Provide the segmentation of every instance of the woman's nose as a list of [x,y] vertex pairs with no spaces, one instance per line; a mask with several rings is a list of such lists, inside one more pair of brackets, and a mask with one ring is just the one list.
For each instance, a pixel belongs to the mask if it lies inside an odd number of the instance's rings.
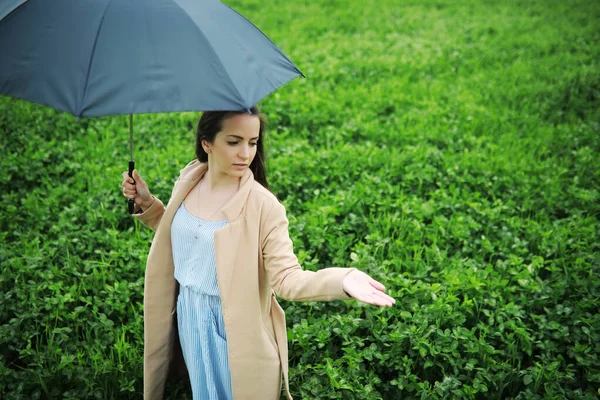
[[239,156],[243,159],[247,159],[249,156],[250,152],[249,145],[242,145],[241,147]]

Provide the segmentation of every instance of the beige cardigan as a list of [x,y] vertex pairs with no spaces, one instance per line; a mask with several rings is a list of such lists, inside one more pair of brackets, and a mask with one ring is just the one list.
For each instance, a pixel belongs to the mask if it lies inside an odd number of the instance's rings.
[[[302,270],[294,253],[288,230],[288,222],[284,208],[273,194],[255,181],[251,170],[246,170],[237,193],[222,209],[229,223],[215,232],[215,253],[217,274],[228,346],[228,357],[231,375],[233,396],[235,400],[280,399],[282,374],[284,379],[287,398],[292,399],[289,391],[287,334],[284,312],[277,302],[274,294],[291,301],[326,301],[351,298],[342,290],[342,280],[353,268],[326,268],[316,272]],[[171,367],[181,368],[182,360],[176,322],[176,298],[178,294],[178,284],[175,279],[171,245],[170,227],[177,209],[208,168],[207,164],[194,160],[183,169],[175,185],[167,207],[157,198],[147,210],[133,216],[148,227],[156,231],[147,260],[144,295],[144,399],[163,399],[166,379]]]

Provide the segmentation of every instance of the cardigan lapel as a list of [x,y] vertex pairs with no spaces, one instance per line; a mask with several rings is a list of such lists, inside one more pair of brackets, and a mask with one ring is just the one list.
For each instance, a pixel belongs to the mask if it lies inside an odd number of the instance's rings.
[[223,308],[226,309],[229,303],[227,300],[233,274],[234,267],[236,264],[238,254],[237,249],[242,230],[235,228],[240,225],[240,220],[226,225],[215,232],[215,252],[217,279]]
[[170,228],[175,214],[178,209],[185,198],[195,185],[197,182],[197,180],[179,180],[175,183],[172,196],[165,210],[165,212],[161,220],[161,224],[165,224],[168,225],[168,229],[165,230],[169,233],[170,238]]
[[237,265],[238,247],[243,231],[243,222],[244,220],[242,212],[251,189],[254,182],[253,172],[248,168],[241,180],[239,190],[234,196],[223,208],[223,212],[229,223],[215,232],[215,254],[217,269],[217,276],[223,307],[227,307],[228,302],[227,300],[235,265]]
[[[208,164],[196,162],[192,164],[187,168],[182,171],[182,175],[185,175],[185,178],[181,178],[176,182],[174,192],[171,200],[169,204],[174,203],[175,212],[194,185],[201,179],[208,169]],[[248,167],[241,178],[240,185],[238,192],[223,206],[222,211],[226,218],[230,223],[237,220],[245,204],[253,185],[254,179],[253,173]]]
[[[242,234],[241,224],[243,221],[242,212],[254,182],[254,177],[252,172],[248,167],[241,179],[239,190],[223,207],[222,211],[229,223],[215,232],[215,254],[217,270],[217,280],[224,307],[228,301],[223,301],[229,290],[238,252],[236,250]],[[208,165],[204,163],[194,163],[186,173],[181,173],[186,177],[180,179],[176,182],[172,197],[166,209],[163,219],[170,225],[177,210],[188,194],[208,170]]]

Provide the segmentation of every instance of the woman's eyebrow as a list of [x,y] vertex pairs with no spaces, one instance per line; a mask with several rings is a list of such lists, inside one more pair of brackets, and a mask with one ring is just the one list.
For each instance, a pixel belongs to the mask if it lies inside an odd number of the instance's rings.
[[[228,134],[229,137],[233,137],[241,140],[244,140],[244,138],[240,136],[231,134]],[[257,137],[250,138],[250,140],[258,140],[259,138],[259,136],[255,136]]]

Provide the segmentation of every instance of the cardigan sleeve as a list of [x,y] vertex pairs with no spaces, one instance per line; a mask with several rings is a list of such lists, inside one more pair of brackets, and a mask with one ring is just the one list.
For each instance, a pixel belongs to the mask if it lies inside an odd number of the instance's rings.
[[[143,224],[154,231],[156,230],[164,213],[166,209],[163,202],[157,197],[153,196],[155,199],[154,203],[147,209],[144,212],[136,203],[132,216],[137,219]],[[175,186],[179,181],[181,177],[181,171],[180,175],[175,182],[175,184],[171,196],[172,197],[175,190]],[[194,160],[188,164],[186,168],[196,162]]]
[[325,301],[351,299],[342,288],[342,282],[345,276],[356,268],[342,268],[338,267],[326,268],[316,271],[306,271],[302,269],[293,250],[293,244],[288,231],[289,224],[284,206],[276,200],[262,221],[265,234],[262,242],[263,264],[268,281],[278,296],[291,301]]
[[143,224],[155,232],[161,219],[165,211],[165,207],[161,200],[155,197],[155,200],[151,206],[147,209],[142,212],[141,208],[137,204],[132,216],[138,220]]

